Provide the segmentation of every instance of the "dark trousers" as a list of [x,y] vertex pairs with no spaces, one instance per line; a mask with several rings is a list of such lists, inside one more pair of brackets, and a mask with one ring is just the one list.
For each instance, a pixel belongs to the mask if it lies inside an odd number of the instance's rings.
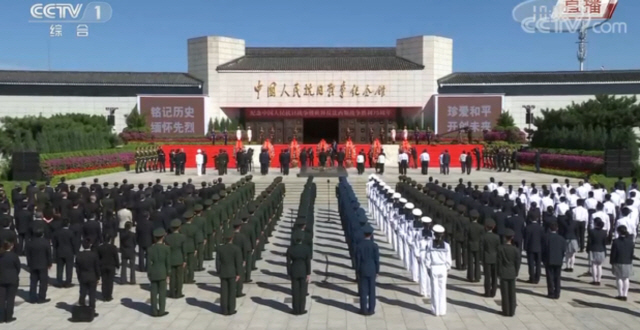
[[399,168],[400,166],[400,173],[401,175],[405,175],[407,174],[408,162],[406,160],[402,160],[400,163]]
[[24,250],[27,240],[27,234],[25,233],[19,233],[17,238],[16,247],[16,253],[19,255],[24,255]]
[[38,300],[45,300],[47,295],[48,283],[49,277],[47,269],[40,269],[38,270],[31,270],[30,275],[30,291],[29,295],[32,302],[36,302]]
[[262,162],[260,166],[261,170],[260,170],[262,175],[266,175],[268,172],[268,164],[264,164]]
[[413,161],[414,168],[417,169],[418,167],[417,157],[412,157]]
[[102,295],[105,300],[109,300],[113,298],[113,288],[115,276],[115,272],[116,272],[115,268],[101,268],[101,287]]
[[204,254],[205,256],[204,249],[204,241],[202,242],[197,243],[196,248],[197,248],[197,252],[196,256],[197,260],[196,271],[200,271],[204,269]]
[[357,163],[357,168],[358,174],[362,174],[364,171],[364,167],[365,167],[364,163]]
[[13,317],[15,304],[15,300],[17,293],[18,285],[1,284],[0,287],[0,322],[7,321]]
[[183,295],[182,291],[184,280],[185,271],[182,265],[172,266],[171,269],[169,285],[169,297],[178,298]]
[[372,314],[375,312],[376,300],[376,280],[375,276],[359,276],[358,282],[360,299],[360,312],[364,314]]
[[249,282],[251,281],[251,277],[252,269],[254,263],[253,259],[254,259],[252,254],[248,254],[250,255],[247,258],[246,265],[244,268],[245,273],[244,274],[244,282]]
[[151,296],[150,300],[152,315],[160,315],[165,312],[166,300],[167,286],[166,279],[164,280],[154,281],[150,281],[150,290]]
[[[69,257],[58,257],[56,260],[56,277],[58,285],[70,285],[72,281],[72,277],[74,264],[74,260],[73,256]],[[66,274],[65,279],[63,283],[63,272]]]
[[501,299],[502,305],[502,309],[503,315],[508,316],[514,316],[516,307],[516,300],[515,279],[507,279],[505,280],[501,279],[500,282]]
[[462,162],[461,164],[461,168],[462,174],[465,174],[466,172],[466,163]]
[[120,283],[123,284],[127,282],[127,270],[129,270],[130,274],[130,279],[129,283],[134,284],[136,283],[135,273],[134,266],[134,257],[132,256],[128,256],[122,255],[121,258],[122,263],[121,268],[121,274]]
[[93,281],[88,282],[80,282],[80,290],[79,305],[83,306],[87,306],[86,303],[86,298],[88,294],[89,300],[88,307],[95,309],[96,299],[97,282]]
[[[581,253],[583,250],[584,252],[585,242],[585,231],[586,229],[583,222],[579,222],[578,228],[578,241]],[[601,220],[605,221],[607,220],[603,219]],[[629,233],[632,234],[636,234],[634,233]],[[615,227],[610,227],[613,228]]]
[[285,175],[289,175],[289,171],[290,167],[287,163],[286,165],[283,165],[283,174]]
[[467,279],[472,282],[478,282],[481,278],[481,272],[479,255],[479,251],[468,251],[467,274]]
[[[236,297],[238,297],[242,296],[243,292],[244,283],[245,279],[245,275],[243,271],[240,271],[240,278],[238,282],[236,284],[236,294],[235,292]],[[243,262],[244,263],[246,260],[243,261]]]
[[527,259],[529,275],[529,280],[534,283],[538,283],[540,281],[541,271],[541,252],[527,252]]
[[166,172],[166,169],[165,162],[166,161],[162,160],[158,162],[158,166],[159,172]]
[[206,174],[207,163],[203,163],[202,166],[202,174]]
[[484,263],[483,267],[484,271],[484,281],[485,295],[487,296],[494,297],[496,293],[497,289],[497,264],[490,264]]
[[547,281],[548,295],[553,298],[559,298],[561,289],[561,265],[546,265],[545,269]]
[[337,164],[338,162],[338,167],[344,167],[344,161],[338,161]]
[[304,276],[300,278],[294,278],[292,281],[292,306],[293,314],[302,314],[305,310],[306,301],[306,297],[308,285]]
[[220,305],[223,315],[228,315],[236,310],[236,283],[235,278],[221,278],[221,296]]
[[146,272],[146,266],[147,252],[147,248],[145,247],[138,246],[138,265],[139,271],[144,272]]
[[456,241],[456,243],[454,246],[454,256],[456,263],[456,268],[459,269],[466,269],[467,265],[466,254],[466,249],[465,242],[463,241]]
[[174,161],[170,161],[170,172],[173,172],[175,167],[175,163]]
[[468,163],[466,167],[466,173],[469,175],[471,171],[472,165],[472,163]]
[[422,161],[421,164],[421,173],[424,175],[428,174],[429,162],[427,161]]
[[379,164],[377,164],[378,172],[380,174],[384,174],[384,167],[385,165],[381,163]]

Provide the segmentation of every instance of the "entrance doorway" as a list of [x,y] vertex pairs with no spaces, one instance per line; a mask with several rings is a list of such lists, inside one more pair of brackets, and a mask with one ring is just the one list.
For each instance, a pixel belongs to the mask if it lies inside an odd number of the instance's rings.
[[339,118],[310,118],[308,119],[303,119],[303,144],[318,144],[323,138],[330,145],[334,140],[338,141],[339,137]]

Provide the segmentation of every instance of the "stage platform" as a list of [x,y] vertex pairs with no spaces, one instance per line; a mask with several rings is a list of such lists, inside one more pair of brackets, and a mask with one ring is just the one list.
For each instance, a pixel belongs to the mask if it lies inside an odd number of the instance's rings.
[[318,167],[301,169],[297,176],[298,177],[308,177],[312,176],[315,178],[331,178],[348,177],[348,172],[344,167],[340,167],[334,166],[336,167],[324,167],[326,168]]

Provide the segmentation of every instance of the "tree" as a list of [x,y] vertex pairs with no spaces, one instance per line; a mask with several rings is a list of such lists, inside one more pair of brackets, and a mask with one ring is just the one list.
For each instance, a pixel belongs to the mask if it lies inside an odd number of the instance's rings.
[[136,104],[129,114],[126,119],[127,128],[130,129],[141,129],[146,127],[146,121],[145,116],[140,114]]
[[214,129],[215,131],[219,131],[220,129],[220,123],[218,118],[217,117],[214,121],[213,126],[214,124]]
[[513,118],[508,111],[503,111],[498,118],[496,123],[496,127],[504,128],[504,129],[516,127],[515,122]]
[[215,129],[214,121],[211,117],[208,124],[207,132],[207,136],[210,136],[211,134]]

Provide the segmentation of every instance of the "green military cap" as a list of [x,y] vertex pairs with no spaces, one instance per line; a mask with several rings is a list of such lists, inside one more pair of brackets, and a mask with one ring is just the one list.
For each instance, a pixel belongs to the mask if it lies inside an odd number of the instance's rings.
[[270,186],[269,187],[268,186],[266,190],[269,194],[270,193],[272,192],[274,188]]
[[262,192],[261,195],[263,198],[269,197],[268,196],[268,192],[264,191],[266,192]]
[[205,206],[209,206],[213,205],[213,201],[210,199],[208,199],[203,202]]
[[428,193],[429,191],[428,186],[427,188],[426,186],[422,188],[422,192],[424,193]]
[[188,210],[184,213],[183,218],[187,219],[195,217],[194,216],[194,212],[192,210]]
[[228,187],[226,187],[226,192],[228,193],[232,192],[232,187],[230,186]]
[[401,181],[405,178],[403,177],[405,176],[401,175],[397,178]]
[[421,190],[423,187],[423,185],[421,184],[417,184],[416,188],[419,190]]
[[361,217],[359,220],[359,222],[362,226],[362,224],[366,224],[368,221],[369,220],[365,217]]
[[182,225],[182,221],[178,219],[173,219],[175,220],[172,220],[170,224],[172,228],[177,228],[181,226]]
[[166,235],[166,232],[164,228],[158,228],[153,231],[154,238],[155,237],[162,237]]
[[248,175],[247,177],[246,175],[247,181],[248,181],[252,180],[253,176],[252,175]]
[[458,205],[457,207],[457,211],[461,213],[467,212],[466,211],[466,207],[463,205]]
[[224,234],[224,238],[226,239],[230,239],[234,237],[235,232],[232,230],[227,230]]
[[283,178],[282,176],[279,176],[275,178],[274,181],[275,182],[280,182],[284,179]]
[[244,183],[245,181],[246,183],[246,179],[244,177],[240,179],[240,182]]
[[232,191],[234,189],[236,189],[237,185],[236,183],[233,183],[231,186]]
[[414,179],[412,182],[411,180],[411,185],[414,186],[418,185],[417,184],[417,183]]
[[451,207],[455,205],[455,202],[452,200],[446,200],[446,206]]
[[294,232],[292,236],[293,241],[302,241],[304,238],[304,231],[300,230],[298,230]]
[[218,193],[219,197],[223,198],[226,197],[227,194],[225,190],[223,190]]
[[253,213],[255,212],[257,208],[257,204],[254,202],[250,202],[247,207],[248,212]]
[[506,228],[503,232],[504,236],[509,236],[511,237],[515,235],[515,233],[512,229]]
[[496,225],[494,220],[490,218],[486,218],[484,222],[484,225],[487,227],[494,227]]
[[446,197],[443,195],[439,195],[438,197],[438,201],[442,202],[443,204],[446,200]]
[[263,201],[264,197],[262,195],[258,195],[256,198],[256,201],[260,203]]
[[236,219],[232,222],[232,226],[241,226],[243,224],[242,220],[238,219]]
[[203,210],[203,205],[199,204],[196,204],[194,207],[194,211],[198,212]]
[[474,209],[469,212],[469,216],[473,218],[479,218],[480,216],[479,212],[476,210]]
[[214,202],[216,202],[220,200],[221,199],[220,195],[216,194],[212,196],[211,200]]
[[245,221],[249,219],[250,215],[248,212],[249,211],[242,211],[240,215],[240,219],[243,221]]

